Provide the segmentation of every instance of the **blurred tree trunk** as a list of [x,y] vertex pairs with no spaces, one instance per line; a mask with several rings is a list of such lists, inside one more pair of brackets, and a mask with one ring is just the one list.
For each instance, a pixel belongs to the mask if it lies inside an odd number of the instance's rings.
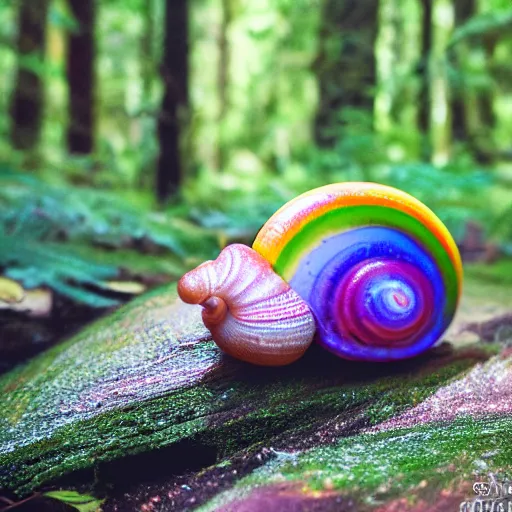
[[[496,98],[496,82],[492,70],[495,63],[495,51],[499,38],[499,34],[491,33],[477,42],[460,41],[455,48],[455,58],[458,71],[462,74],[463,79],[460,84],[453,101],[453,120],[454,134],[458,139],[466,142],[477,160],[483,163],[489,163],[497,157],[498,150],[496,144],[494,133],[497,121],[494,106]],[[493,9],[491,3],[475,0],[459,0],[455,5],[456,22],[458,26],[464,24],[475,14]],[[471,78],[475,74],[491,78],[491,85],[484,88],[476,88],[471,82]]]
[[225,119],[229,106],[229,71],[231,58],[229,36],[229,32],[233,17],[233,0],[221,0],[222,14],[222,18],[219,37],[219,63],[218,76],[219,106],[218,123],[219,135],[217,155],[217,163],[216,167],[222,171],[226,162],[225,139],[224,135],[225,125]]
[[432,46],[429,60],[430,102],[430,142],[432,151],[431,158],[432,162],[437,165],[446,165],[450,159],[452,147],[451,93],[448,74],[448,62],[446,50],[454,27],[454,9],[452,0],[433,0],[432,13]]
[[144,11],[144,22],[145,24],[144,31],[141,42],[141,63],[142,69],[141,71],[142,79],[143,101],[147,101],[151,98],[151,94],[154,74],[155,74],[154,46],[155,34],[154,19],[155,13],[154,0],[145,0]]
[[[498,81],[493,70],[496,64],[496,48],[498,44],[498,38],[495,34],[484,39],[485,64],[486,72],[492,79],[493,85],[487,90],[478,95],[477,110],[478,108],[478,126],[472,139],[473,145],[476,151],[477,157],[481,162],[489,162],[497,158],[499,150],[495,134],[497,119],[495,111],[495,105],[497,98],[497,85]],[[507,134],[505,138],[508,150],[511,146],[509,130],[506,130]],[[509,88],[509,81],[507,78],[505,89]],[[511,62],[508,62],[505,67],[509,66]]]
[[94,70],[95,54],[94,30],[95,24],[95,0],[69,0],[69,5],[72,13],[79,25],[77,31],[70,34],[68,46],[67,65],[67,77],[69,89],[69,122],[67,134],[68,147],[69,153],[86,154],[91,153],[94,147],[94,138],[95,122],[94,118],[95,104],[95,74]]
[[326,0],[324,4],[319,39],[319,52],[314,66],[319,82],[319,106],[315,126],[315,138],[321,146],[332,146],[336,140],[334,132],[339,125],[340,112],[345,106],[373,112],[372,90],[376,82],[376,62],[374,52],[377,29],[378,0]]
[[[379,4],[379,30],[376,48],[378,85],[375,100],[375,128],[379,133],[392,136],[395,147],[400,143],[402,156],[418,157],[418,106],[419,82],[415,75],[418,61],[421,57],[421,13],[419,0],[381,0]],[[412,143],[416,138],[416,144]]]
[[[507,37],[510,33],[505,30],[501,33],[492,32],[483,37],[478,48],[471,47],[473,54],[480,56],[480,72],[485,76],[490,78],[488,86],[482,90],[476,91],[474,129],[470,142],[472,148],[478,160],[484,163],[489,163],[502,157],[504,150],[510,152],[511,148],[510,129],[510,89],[510,73],[506,71],[500,78],[500,70],[510,69],[510,55],[508,51],[496,51],[501,41],[505,42]],[[499,11],[507,12],[511,5],[501,0],[476,0],[478,13],[498,15]]]
[[400,30],[401,12],[399,0],[381,0],[379,4],[379,32],[376,46],[378,90],[375,100],[375,125],[377,130],[381,133],[385,134],[390,132],[393,128],[395,121],[393,118],[393,109],[396,98],[396,86],[395,67],[399,57],[399,50],[396,43],[400,40]]
[[21,0],[19,8],[18,35],[17,43],[19,64],[15,80],[14,90],[10,107],[10,113],[12,121],[10,137],[12,145],[17,149],[28,150],[35,148],[40,138],[44,106],[44,86],[41,73],[29,68],[24,60],[28,58],[37,59],[39,69],[41,69],[45,54],[46,46],[46,22],[49,4],[49,0]]
[[164,201],[179,188],[183,176],[180,146],[181,130],[183,124],[188,103],[188,78],[189,74],[188,51],[189,22],[187,0],[167,0],[164,19],[165,30],[163,60],[161,67],[161,74],[164,86],[164,93],[158,125],[158,130],[160,145],[160,156],[158,164],[156,184],[157,195],[160,201]]
[[[463,75],[463,79],[459,81],[459,85],[458,89],[454,91],[454,96],[452,102],[453,128],[453,135],[456,140],[464,141],[470,139],[475,128],[476,114],[475,110],[476,106],[475,95],[470,86],[465,79],[465,73],[467,61],[470,56],[467,42],[461,42],[456,49],[456,53],[455,57],[457,68]],[[454,5],[455,9],[455,26],[458,27],[468,21],[475,12],[476,7],[475,0],[457,0]]]
[[432,0],[421,0],[423,8],[422,25],[422,56],[418,70],[421,78],[422,83],[420,97],[420,106],[419,121],[422,132],[426,134],[429,132],[430,102],[430,83],[428,69],[428,64],[430,56],[432,44]]

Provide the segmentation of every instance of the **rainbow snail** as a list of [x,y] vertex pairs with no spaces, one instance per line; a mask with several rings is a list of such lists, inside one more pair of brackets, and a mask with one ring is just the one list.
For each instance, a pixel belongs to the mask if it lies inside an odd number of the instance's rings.
[[459,252],[448,230],[432,211],[412,196],[391,187],[370,183],[349,182],[329,185],[309,191],[286,204],[271,217],[257,235],[252,248],[239,244],[228,245],[216,260],[206,262],[182,277],[178,285],[178,292],[183,302],[201,305],[203,322],[220,348],[236,358],[259,365],[277,366],[292,363],[303,355],[313,340],[338,356],[346,359],[368,361],[391,361],[412,357],[425,351],[440,339],[453,318],[461,292],[462,268]]

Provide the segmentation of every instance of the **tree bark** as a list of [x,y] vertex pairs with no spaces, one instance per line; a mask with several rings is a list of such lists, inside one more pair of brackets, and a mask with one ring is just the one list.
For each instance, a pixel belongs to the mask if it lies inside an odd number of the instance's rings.
[[155,71],[154,49],[154,28],[155,18],[154,0],[145,0],[144,9],[144,32],[141,39],[141,69],[143,98],[146,102],[151,96],[154,75]]
[[375,126],[378,132],[385,134],[391,131],[395,123],[393,112],[394,104],[396,100],[396,82],[395,77],[397,61],[399,58],[397,43],[400,39],[400,11],[399,0],[381,0],[379,4],[379,33],[376,48],[377,64],[378,86],[378,91],[375,100]]
[[372,89],[376,82],[376,62],[374,54],[374,48],[377,32],[378,0],[327,0],[324,5],[320,33],[320,48],[315,67],[319,83],[320,102],[315,125],[315,137],[319,145],[327,147],[332,146],[336,141],[335,129],[339,124],[339,114],[344,107],[353,107],[371,112],[373,108],[373,100]]
[[67,64],[67,77],[69,88],[69,122],[67,134],[68,148],[70,153],[81,154],[90,154],[94,148],[95,115],[95,74],[94,70],[95,54],[94,28],[95,24],[95,0],[69,0],[69,5],[72,13],[79,25],[77,32],[70,34],[68,47]]
[[423,133],[428,133],[429,129],[430,105],[430,95],[429,80],[428,65],[432,44],[432,0],[422,0],[423,10],[422,37],[422,58],[419,64],[419,72],[422,83],[420,97],[420,104],[419,121],[420,127]]
[[429,132],[431,148],[431,161],[437,165],[446,165],[451,158],[452,144],[451,91],[448,75],[448,62],[446,51],[454,27],[454,9],[452,0],[433,0],[432,19],[432,47],[429,59],[429,73],[430,105]]
[[[494,134],[497,122],[494,106],[496,98],[496,79],[492,71],[495,54],[495,49],[498,42],[498,34],[490,34],[482,39],[478,46],[467,41],[460,41],[455,48],[454,55],[457,68],[463,77],[476,72],[489,76],[494,84],[486,90],[478,90],[470,83],[462,81],[452,104],[454,134],[457,139],[466,142],[475,159],[481,163],[488,164],[497,158],[501,158]],[[478,7],[478,0],[462,0],[455,3],[455,10],[457,25],[461,25],[468,21],[472,15],[480,11],[486,12],[483,6]],[[475,71],[475,57],[479,52],[481,56],[479,69]],[[492,5],[486,4],[485,9],[492,9]]]
[[160,144],[160,155],[157,172],[156,187],[158,199],[164,201],[179,188],[183,176],[180,146],[181,127],[184,120],[186,109],[188,105],[188,78],[189,74],[188,51],[188,11],[187,0],[167,0],[164,19],[165,28],[163,61],[161,67],[161,74],[164,86],[164,93],[158,127],[158,132]]
[[483,43],[483,50],[485,54],[485,65],[487,74],[493,78],[494,85],[491,90],[486,91],[477,95],[477,117],[478,121],[475,131],[471,135],[471,145],[475,153],[477,160],[483,163],[490,163],[500,157],[495,132],[497,123],[497,119],[494,108],[496,100],[496,88],[497,81],[492,71],[493,64],[495,57],[495,50],[499,39],[495,35],[485,39]]
[[10,137],[12,145],[17,149],[28,150],[35,148],[39,141],[41,132],[44,106],[44,84],[40,74],[26,67],[23,59],[34,56],[43,64],[46,48],[46,21],[48,12],[49,0],[21,0],[19,9],[18,38],[17,44],[19,64],[15,81],[14,92],[11,100],[10,113],[12,121]]
[[379,0],[379,33],[376,46],[378,85],[375,100],[375,115],[374,126],[380,134],[392,136],[395,147],[402,146],[401,156],[394,157],[400,159],[407,156],[417,158],[418,144],[412,142],[418,140],[418,108],[419,81],[415,74],[418,61],[421,57],[421,20],[422,14],[419,0]]
[[[453,131],[454,138],[458,140],[465,140],[472,135],[467,118],[472,116],[467,110],[475,108],[473,98],[474,94],[463,80],[459,83],[460,87],[452,101]],[[454,2],[455,14],[455,27],[461,26],[470,19],[475,12],[475,0],[459,0]],[[465,66],[465,60],[468,55],[467,42],[461,42],[455,56],[455,60],[457,65],[457,69],[461,71]]]
[[224,141],[225,119],[229,106],[229,72],[231,56],[230,52],[229,31],[233,17],[233,9],[232,0],[222,0],[222,19],[219,37],[219,58],[218,79],[219,101],[219,110],[218,119],[219,135],[217,155],[217,165],[218,169],[222,170],[225,164],[226,158],[226,154]]

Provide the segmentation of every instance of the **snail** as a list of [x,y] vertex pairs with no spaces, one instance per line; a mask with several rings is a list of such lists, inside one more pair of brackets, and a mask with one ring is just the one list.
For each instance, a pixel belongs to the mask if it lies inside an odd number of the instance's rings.
[[413,357],[427,350],[440,340],[454,316],[460,296],[462,283],[462,264],[456,244],[446,227],[430,209],[409,194],[388,186],[371,183],[348,182],[329,185],[309,191],[284,205],[270,218],[257,235],[252,248],[240,244],[228,245],[216,260],[206,262],[183,276],[178,284],[178,293],[184,302],[203,305],[203,321],[222,350],[239,359],[256,364],[274,366],[289,364],[300,358],[314,340],[340,358],[364,361],[391,361]]

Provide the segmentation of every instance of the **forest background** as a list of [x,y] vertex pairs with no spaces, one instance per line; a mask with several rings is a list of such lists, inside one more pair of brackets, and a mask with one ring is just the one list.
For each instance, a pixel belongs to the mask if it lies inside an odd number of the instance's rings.
[[[258,229],[277,208],[300,192],[332,182],[351,180],[377,181],[402,188],[426,202],[450,228],[468,261],[483,261],[467,270],[512,281],[506,258],[512,255],[512,2],[508,0],[5,0],[0,3],[0,282],[0,310],[53,322],[51,335],[38,329],[37,342],[55,338],[55,318],[74,318],[70,312],[108,308],[153,285],[176,278],[199,262],[216,256],[220,248],[233,241],[251,242]],[[7,327],[20,336],[20,324],[11,317]],[[72,319],[58,324],[63,332],[72,328]]]

